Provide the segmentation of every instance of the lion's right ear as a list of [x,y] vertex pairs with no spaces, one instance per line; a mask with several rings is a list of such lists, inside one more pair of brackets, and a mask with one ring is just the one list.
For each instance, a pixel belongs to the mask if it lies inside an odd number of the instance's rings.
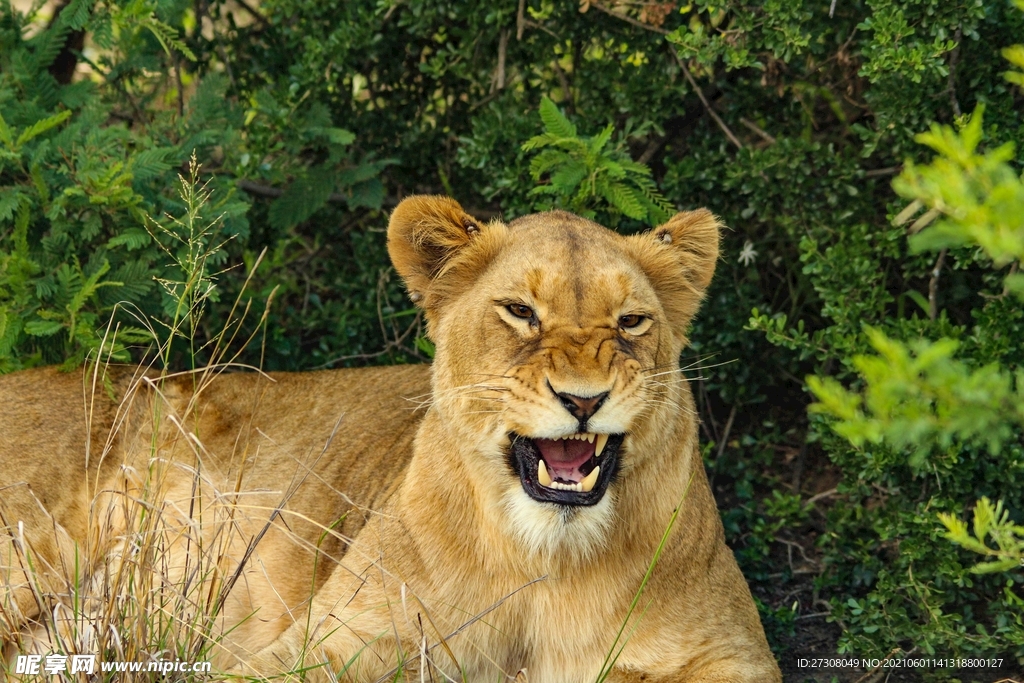
[[687,329],[712,279],[718,257],[721,222],[707,209],[677,213],[665,223],[651,231],[629,237],[627,242],[658,293],[674,330],[684,341]]
[[457,202],[449,197],[420,195],[409,197],[400,202],[391,215],[388,230],[388,251],[393,264],[405,282],[411,298],[418,306],[428,310],[435,307],[470,277],[475,277],[489,259],[495,231],[500,224],[483,224],[465,212]]

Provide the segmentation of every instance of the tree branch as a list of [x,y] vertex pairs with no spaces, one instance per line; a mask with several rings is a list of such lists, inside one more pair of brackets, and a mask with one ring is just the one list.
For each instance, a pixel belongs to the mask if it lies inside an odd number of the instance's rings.
[[929,317],[931,321],[935,320],[938,312],[937,305],[937,297],[939,280],[941,272],[947,252],[947,248],[943,248],[940,252],[937,260],[931,274],[931,278],[929,284],[929,294],[928,298],[929,306]]
[[673,47],[672,52],[685,77],[698,96],[707,112],[727,137],[738,149],[743,149],[744,146],[712,108],[706,97],[681,58]]
[[493,83],[493,88],[492,92],[503,90],[505,87],[506,75],[506,62],[507,48],[510,32],[507,28],[501,30],[499,39],[497,67]]
[[744,117],[740,117],[739,122],[770,144],[775,144],[777,139],[749,120]]
[[652,25],[646,24],[626,15],[606,7],[597,2],[591,2],[590,6],[608,15],[642,29],[665,35],[671,32]]
[[962,38],[962,28],[958,26],[954,35],[956,46],[951,52],[950,57],[947,89],[953,114],[959,118],[962,114],[961,109],[956,94],[955,84],[956,80],[956,70],[959,58]]

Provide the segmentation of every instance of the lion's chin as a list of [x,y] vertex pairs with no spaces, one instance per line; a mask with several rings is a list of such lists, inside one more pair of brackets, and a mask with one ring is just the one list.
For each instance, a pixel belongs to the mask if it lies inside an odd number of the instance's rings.
[[540,503],[526,493],[522,486],[509,487],[504,497],[505,509],[510,518],[509,528],[527,554],[548,561],[580,563],[594,559],[606,547],[610,528],[613,520],[614,496],[610,494],[601,497],[599,501],[587,507]]
[[625,434],[573,434],[561,439],[531,438],[511,432],[509,436],[508,460],[513,470],[518,476],[524,491],[533,501],[571,507],[594,506],[601,502],[609,486],[617,476],[619,467],[619,454]]

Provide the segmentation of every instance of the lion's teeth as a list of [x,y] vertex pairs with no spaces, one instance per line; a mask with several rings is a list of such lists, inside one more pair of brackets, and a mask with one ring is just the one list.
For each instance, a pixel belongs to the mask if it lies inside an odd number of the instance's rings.
[[600,456],[604,449],[608,440],[608,434],[596,434],[596,442],[595,455]]
[[598,466],[577,485],[580,487],[581,492],[590,492],[594,487],[600,473],[600,466]]
[[553,482],[548,472],[545,464],[543,460],[538,460],[538,480],[541,485],[551,488],[552,486]]
[[586,436],[587,440],[589,443],[593,443],[596,435],[592,433],[587,433]]
[[546,487],[558,490],[577,492],[583,492],[585,491],[583,482],[572,484],[560,482],[552,482]]

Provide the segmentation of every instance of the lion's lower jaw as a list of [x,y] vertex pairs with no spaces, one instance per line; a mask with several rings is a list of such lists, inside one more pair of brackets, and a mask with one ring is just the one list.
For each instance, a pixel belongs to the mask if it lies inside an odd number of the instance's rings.
[[596,505],[583,507],[559,505],[535,501],[519,485],[508,490],[504,497],[504,511],[510,517],[508,526],[526,555],[548,563],[554,559],[576,563],[594,559],[607,545],[614,515],[614,492],[610,490]]

